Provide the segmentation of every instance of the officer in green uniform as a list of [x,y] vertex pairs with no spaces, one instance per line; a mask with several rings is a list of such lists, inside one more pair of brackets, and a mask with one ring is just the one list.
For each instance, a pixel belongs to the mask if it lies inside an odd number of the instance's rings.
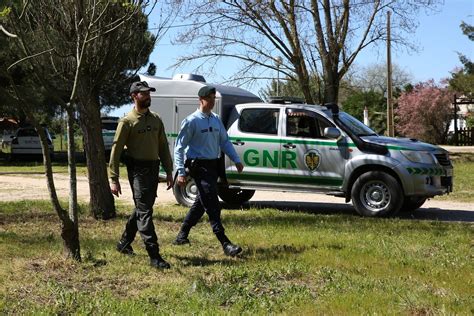
[[150,111],[149,107],[151,102],[150,91],[155,91],[155,88],[149,87],[146,81],[132,83],[130,90],[130,95],[134,102],[134,108],[119,122],[112,147],[109,166],[111,182],[111,192],[118,197],[121,192],[119,177],[119,161],[125,145],[127,149],[126,154],[122,156],[127,167],[128,177],[132,191],[135,207],[127,222],[121,238],[117,245],[117,250],[122,253],[132,255],[134,254],[131,244],[138,230],[142,238],[150,258],[150,264],[154,267],[161,269],[169,269],[170,265],[160,256],[157,238],[152,218],[153,206],[155,201],[159,178],[159,168],[161,163],[167,175],[167,185],[172,186],[172,161],[163,123],[158,114]]

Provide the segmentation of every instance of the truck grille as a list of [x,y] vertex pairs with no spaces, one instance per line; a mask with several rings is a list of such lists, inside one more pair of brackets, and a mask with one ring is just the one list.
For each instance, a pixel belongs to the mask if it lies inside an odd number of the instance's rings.
[[440,165],[445,166],[450,166],[451,164],[448,154],[444,153],[442,154],[435,154],[435,156]]

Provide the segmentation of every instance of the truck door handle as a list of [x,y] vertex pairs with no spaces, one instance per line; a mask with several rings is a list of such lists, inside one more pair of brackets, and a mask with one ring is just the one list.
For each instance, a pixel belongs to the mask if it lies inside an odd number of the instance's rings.
[[239,140],[237,140],[234,142],[231,143],[237,146],[241,146],[245,144],[246,143]]
[[288,144],[285,144],[282,146],[288,149],[292,149],[296,148],[296,145],[295,145],[291,143],[286,143]]

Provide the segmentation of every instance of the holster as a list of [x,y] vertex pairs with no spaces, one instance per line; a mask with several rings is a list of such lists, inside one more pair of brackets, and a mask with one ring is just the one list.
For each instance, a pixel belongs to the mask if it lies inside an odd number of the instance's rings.
[[190,176],[194,178],[196,174],[196,159],[186,159],[185,164],[184,164],[186,176]]

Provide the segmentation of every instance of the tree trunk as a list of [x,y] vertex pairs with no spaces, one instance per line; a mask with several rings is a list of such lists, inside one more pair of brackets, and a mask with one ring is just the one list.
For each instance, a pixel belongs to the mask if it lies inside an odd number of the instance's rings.
[[114,200],[110,190],[107,173],[107,164],[105,158],[105,153],[103,140],[101,130],[101,124],[98,98],[90,90],[84,89],[83,92],[88,92],[88,98],[82,97],[78,106],[80,117],[80,124],[84,137],[84,146],[86,157],[89,181],[90,197],[90,210],[95,219],[109,219],[116,216]]
[[61,230],[61,236],[63,240],[64,247],[66,255],[66,257],[72,258],[77,261],[81,261],[79,234],[77,222],[71,221],[67,215],[65,219],[66,220],[62,221]]
[[300,87],[301,91],[302,91],[305,98],[306,103],[311,104],[315,104],[315,100],[313,98],[311,91],[309,76],[306,68],[304,64],[304,63],[301,62],[295,65],[297,70],[298,80]]
[[69,217],[72,221],[76,223],[78,222],[77,213],[77,182],[76,171],[75,150],[74,127],[74,113],[72,108],[68,108],[67,113],[67,121],[68,149],[68,168],[70,179],[69,205]]
[[[42,146],[43,160],[47,182],[47,185],[53,207],[61,221],[61,236],[63,240],[65,255],[77,261],[81,261],[79,236],[77,212],[77,201],[73,208],[69,210],[72,216],[68,216],[67,212],[62,208],[59,202],[55,188],[52,168],[48,143],[44,128],[34,119],[32,115],[29,115],[28,118],[32,123],[38,132]],[[75,180],[75,165],[73,169],[74,173],[73,176]],[[71,137],[69,137],[69,147],[71,144]]]
[[323,104],[328,103],[338,103],[339,83],[339,78],[337,68],[337,64],[335,67],[337,69],[334,69],[333,65],[326,65],[325,68],[325,76],[324,89]]
[[68,221],[62,225],[62,232],[61,234],[63,238],[66,249],[74,249],[74,251],[67,254],[79,261],[81,261],[78,223],[77,186],[76,170],[75,151],[74,128],[74,113],[71,107],[68,107],[67,112],[67,124],[68,146],[68,166],[70,181],[69,204],[69,221]]

